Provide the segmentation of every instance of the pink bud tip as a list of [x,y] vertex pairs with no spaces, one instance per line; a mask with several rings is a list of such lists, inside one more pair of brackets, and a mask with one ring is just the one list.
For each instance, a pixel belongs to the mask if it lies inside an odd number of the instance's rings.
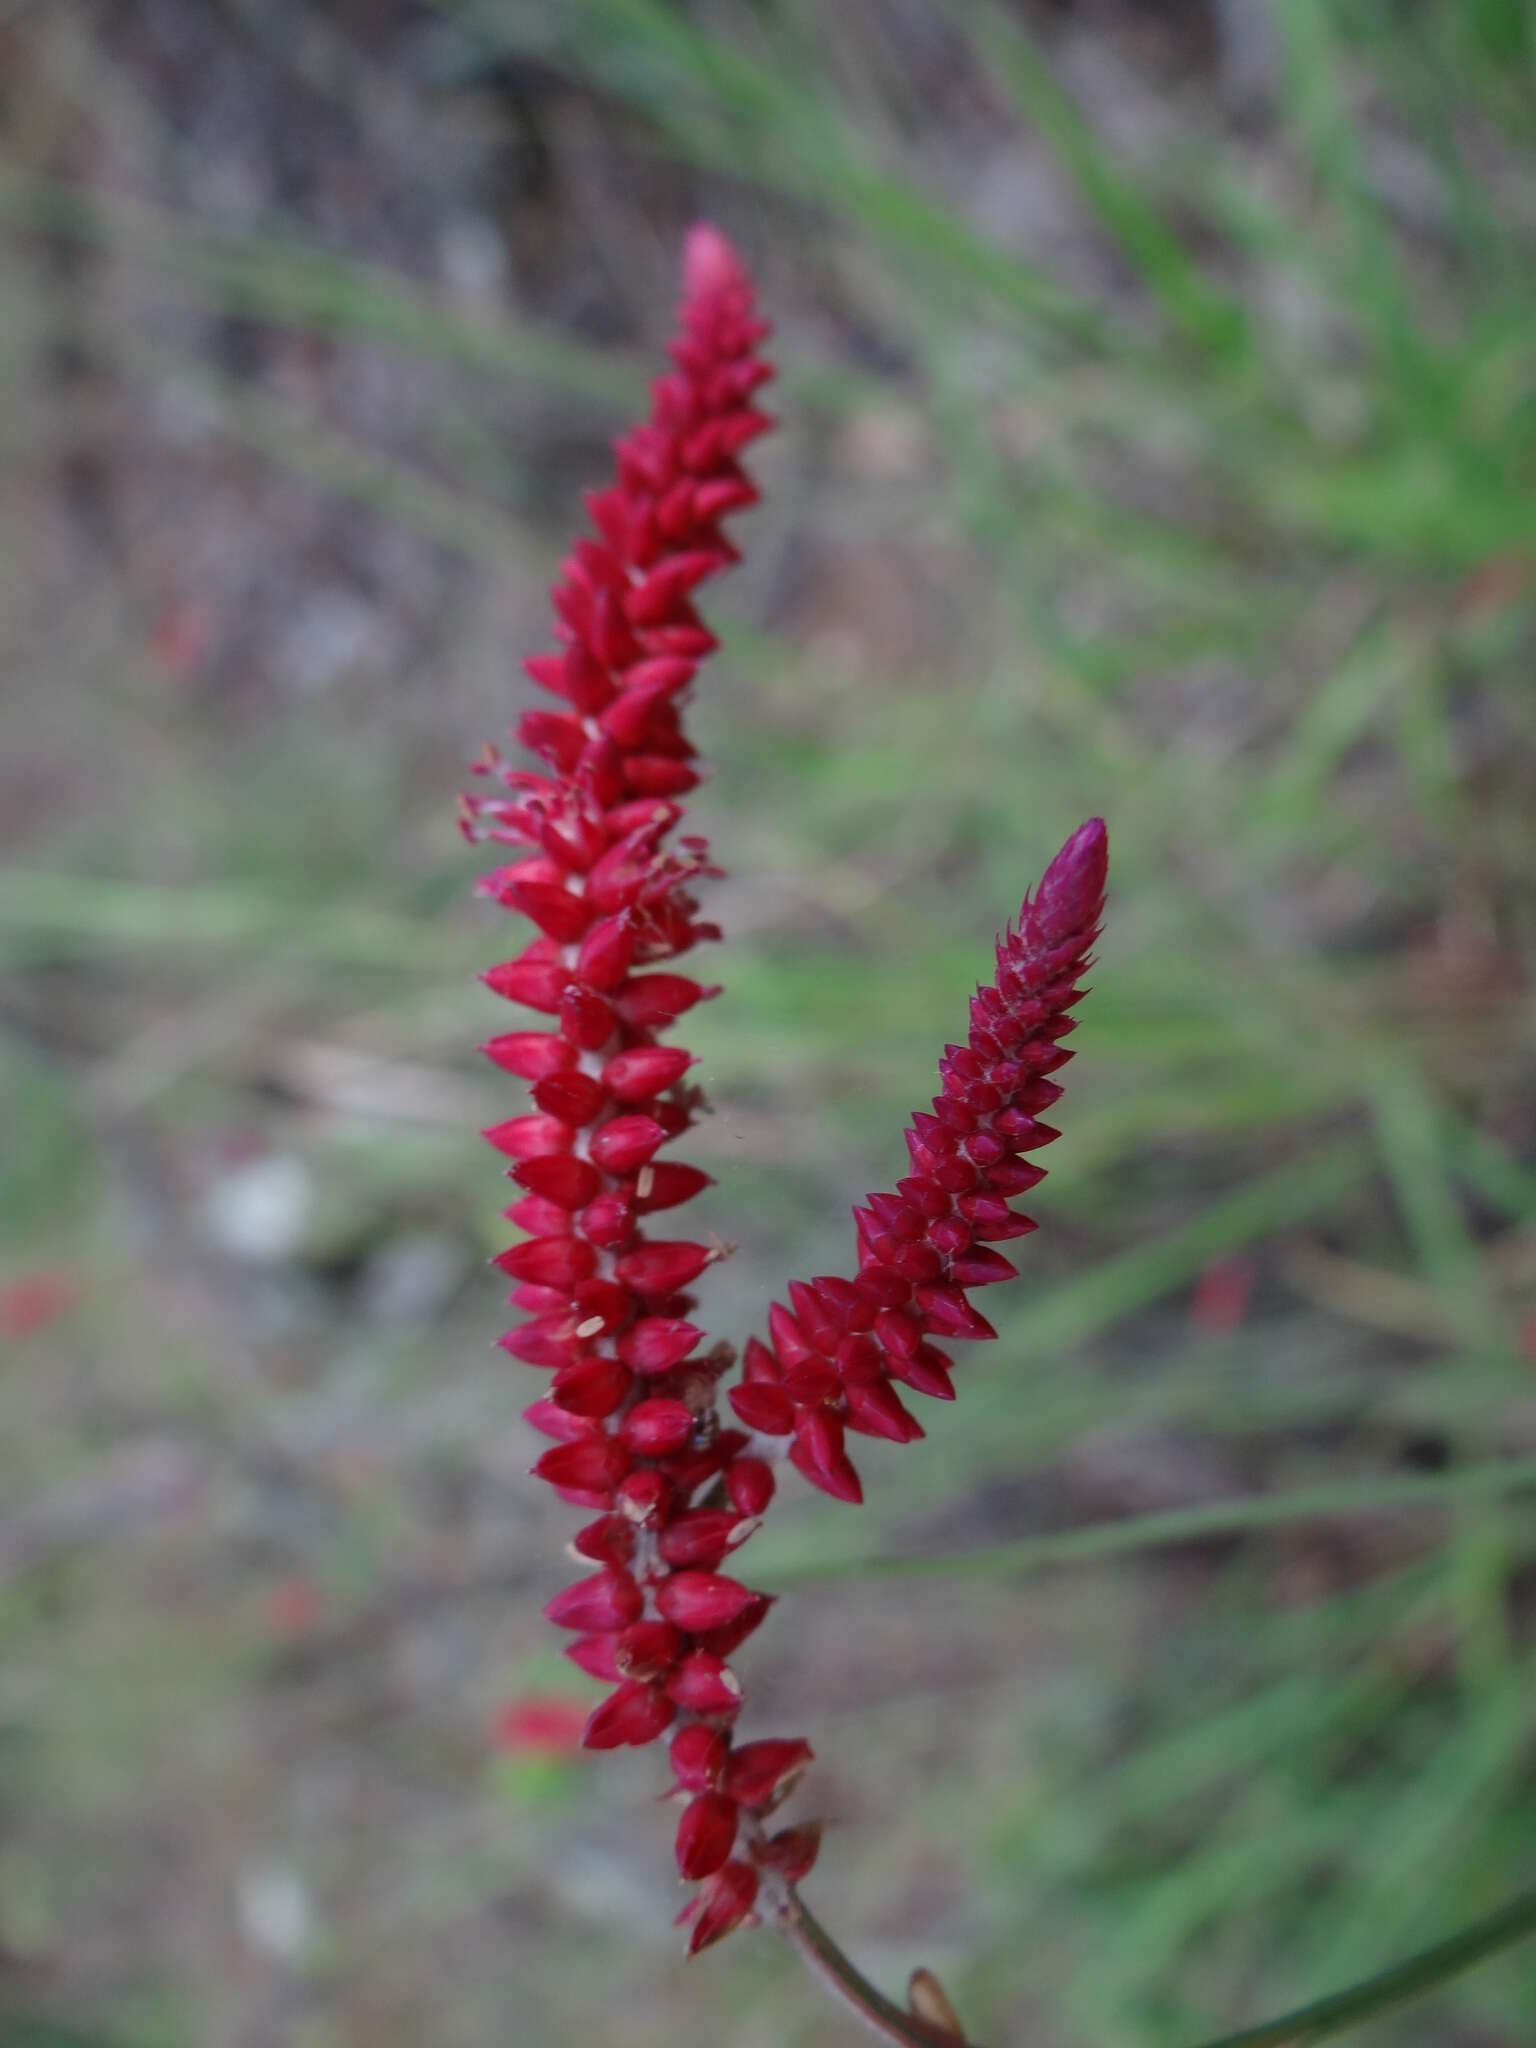
[[1094,922],[1104,896],[1108,859],[1107,827],[1101,818],[1088,819],[1068,839],[1047,868],[1025,918],[1044,944],[1059,944]]
[[731,244],[721,231],[708,222],[699,222],[689,229],[685,238],[683,261],[684,294],[690,299],[714,296],[744,282],[743,267]]

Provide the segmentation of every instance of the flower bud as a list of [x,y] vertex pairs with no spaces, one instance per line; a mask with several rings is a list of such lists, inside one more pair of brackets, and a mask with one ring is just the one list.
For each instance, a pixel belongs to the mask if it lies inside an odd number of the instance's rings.
[[663,1561],[675,1568],[711,1567],[723,1557],[731,1546],[731,1538],[743,1519],[735,1508],[702,1508],[686,1511],[674,1517],[659,1534],[658,1551]]
[[631,919],[623,913],[601,919],[588,930],[581,943],[576,965],[576,978],[593,988],[606,992],[618,991],[623,984],[636,947],[636,937]]
[[679,1707],[696,1713],[716,1715],[735,1714],[743,1697],[740,1683],[721,1657],[705,1650],[693,1650],[668,1675],[666,1691]]
[[577,941],[591,922],[592,912],[585,900],[558,883],[513,879],[500,891],[500,900],[508,907],[518,909],[532,920],[545,935],[564,945]]
[[633,1029],[652,1029],[669,1023],[700,1000],[718,993],[718,989],[702,987],[696,982],[675,973],[655,973],[630,977],[616,998],[617,1006],[625,1022]]
[[666,1295],[686,1286],[710,1263],[713,1255],[707,1248],[687,1241],[658,1241],[639,1246],[619,1259],[615,1267],[616,1278],[644,1296]]
[[552,1399],[546,1397],[525,1407],[522,1412],[524,1421],[540,1433],[564,1444],[587,1442],[594,1434],[593,1424],[588,1420],[576,1417],[558,1408]]
[[584,1051],[595,1051],[606,1045],[617,1027],[616,1015],[608,1001],[594,989],[574,981],[562,993],[559,1011],[561,1032],[573,1045]]
[[553,1315],[527,1322],[497,1339],[498,1346],[512,1356],[529,1365],[546,1369],[556,1369],[574,1355],[575,1341],[571,1335],[569,1316]]
[[853,1383],[847,1387],[846,1396],[849,1426],[866,1434],[901,1443],[919,1440],[924,1434],[922,1427],[904,1406],[886,1380]]
[[972,1307],[959,1287],[944,1285],[925,1285],[917,1288],[915,1298],[917,1306],[923,1311],[929,1328],[940,1336],[975,1340],[994,1339],[997,1333],[991,1324]]
[[566,1646],[565,1655],[582,1671],[600,1682],[616,1684],[624,1677],[618,1668],[616,1656],[617,1635],[612,1634],[596,1634],[582,1637]]
[[628,1242],[634,1233],[636,1212],[634,1203],[627,1195],[615,1190],[600,1195],[586,1206],[580,1215],[579,1227],[582,1234],[592,1246],[602,1249],[611,1249]]
[[685,1447],[693,1434],[694,1419],[688,1408],[680,1401],[662,1396],[641,1400],[624,1418],[620,1426],[620,1434],[633,1453],[648,1457],[665,1457]]
[[[535,1084],[531,1094],[538,1108],[567,1126],[576,1127],[588,1124],[608,1106],[608,1097],[598,1078],[576,1070],[552,1074]],[[565,1142],[560,1149],[567,1149],[573,1132],[568,1130]]]
[[583,1746],[592,1749],[605,1749],[647,1743],[663,1732],[675,1717],[675,1705],[660,1688],[627,1680],[592,1712],[582,1736]]
[[574,1442],[564,1443],[543,1454],[532,1469],[534,1474],[554,1485],[597,1493],[607,1492],[619,1483],[630,1468],[630,1454],[621,1444],[601,1434],[593,1434]]
[[692,1062],[692,1055],[679,1048],[654,1046],[636,1048],[621,1052],[608,1062],[603,1071],[602,1080],[617,1101],[643,1102],[675,1084]]
[[615,1662],[626,1678],[647,1681],[660,1678],[676,1663],[685,1646],[684,1639],[677,1627],[663,1621],[641,1620],[625,1630],[615,1641]]
[[[495,1149],[516,1160],[523,1161],[568,1151],[573,1133],[567,1125],[550,1114],[530,1114],[510,1119],[482,1131],[482,1135]],[[546,1087],[552,1084],[546,1081],[539,1086]]]
[[994,1284],[1015,1277],[1018,1269],[1004,1256],[984,1244],[973,1243],[965,1252],[951,1259],[949,1270],[951,1280],[962,1287],[971,1288]]
[[782,1376],[782,1388],[795,1404],[814,1408],[835,1399],[840,1391],[840,1384],[836,1371],[825,1359],[813,1356],[800,1363],[785,1366]]
[[656,1596],[657,1611],[681,1628],[693,1632],[725,1626],[738,1617],[754,1598],[752,1591],[730,1578],[707,1571],[684,1570],[674,1574],[662,1584]]
[[570,1214],[543,1196],[528,1193],[501,1211],[503,1216],[531,1237],[571,1235],[572,1219]]
[[[728,1658],[763,1622],[774,1603],[770,1595],[754,1594],[748,1606],[728,1625],[708,1631],[696,1638],[699,1647],[721,1658]],[[749,1533],[758,1526],[755,1522],[743,1522],[737,1527]]]
[[663,1519],[671,1503],[673,1490],[667,1478],[654,1468],[641,1468],[630,1473],[615,1491],[615,1511],[636,1527],[654,1527]]
[[814,1485],[834,1498],[855,1505],[863,1503],[862,1487],[857,1471],[845,1456],[826,1467],[815,1462],[802,1441],[797,1440],[789,1452],[790,1462]]
[[734,1749],[725,1767],[722,1783],[727,1794],[754,1813],[766,1811],[786,1798],[802,1778],[815,1753],[803,1739],[769,1739],[753,1742]]
[[632,1374],[615,1359],[594,1356],[575,1360],[559,1367],[551,1387],[551,1399],[568,1413],[592,1420],[601,1420],[613,1414],[621,1407],[633,1384]]
[[727,1467],[724,1475],[727,1497],[743,1517],[758,1517],[764,1512],[775,1492],[774,1473],[765,1461],[750,1457],[738,1457]]
[[592,1136],[589,1149],[592,1161],[609,1174],[628,1174],[643,1166],[666,1139],[668,1133],[653,1116],[633,1114],[617,1117],[599,1127]]
[[794,1405],[789,1395],[777,1386],[761,1382],[744,1381],[729,1389],[729,1398],[735,1414],[746,1427],[762,1434],[773,1436],[788,1435],[793,1428]]
[[683,1879],[696,1882],[709,1877],[727,1861],[736,1838],[739,1810],[735,1801],[718,1792],[705,1791],[698,1794],[684,1811],[678,1825],[675,1847],[678,1870]]
[[680,1205],[713,1184],[712,1177],[699,1168],[681,1162],[658,1161],[641,1170],[636,1183],[636,1206],[639,1213],[649,1214]]
[[638,1619],[642,1609],[642,1598],[636,1582],[626,1570],[610,1569],[596,1573],[561,1590],[544,1607],[545,1616],[557,1626],[592,1633],[622,1630]]
[[570,977],[569,969],[558,959],[534,958],[535,949],[531,948],[519,959],[491,968],[479,978],[494,993],[525,1007],[552,1014],[558,1010],[560,996]]
[[774,1870],[787,1884],[797,1884],[811,1871],[819,1852],[823,1823],[812,1821],[777,1832],[753,1850],[754,1860],[762,1867]]
[[679,1789],[696,1792],[707,1790],[716,1784],[730,1754],[729,1736],[697,1722],[683,1728],[673,1737],[669,1753],[669,1760]]
[[618,1513],[609,1513],[588,1524],[573,1538],[571,1548],[580,1556],[600,1564],[611,1566],[626,1566],[631,1562],[635,1547],[635,1525]]
[[501,1034],[482,1044],[478,1049],[498,1067],[528,1081],[536,1081],[552,1073],[565,1070],[575,1063],[576,1053],[559,1035],[529,1031]]
[[596,1269],[596,1255],[591,1245],[576,1237],[542,1237],[509,1248],[491,1262],[495,1267],[510,1277],[537,1285],[567,1289],[592,1276]]
[[567,1152],[524,1161],[513,1169],[512,1177],[519,1185],[552,1202],[562,1211],[580,1210],[598,1194],[602,1186],[602,1175],[592,1164]]
[[620,1358],[637,1374],[654,1376],[668,1372],[683,1361],[694,1348],[704,1333],[694,1325],[681,1319],[652,1317],[641,1319],[619,1338],[617,1347]]
[[692,1921],[688,1952],[691,1957],[720,1940],[746,1921],[752,1912],[758,1889],[758,1876],[747,1864],[729,1860],[704,1883]]

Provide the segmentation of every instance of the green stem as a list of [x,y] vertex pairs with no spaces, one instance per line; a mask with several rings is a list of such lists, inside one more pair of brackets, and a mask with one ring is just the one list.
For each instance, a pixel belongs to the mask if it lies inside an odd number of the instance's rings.
[[1331,2038],[1354,2026],[1419,1997],[1536,1932],[1536,1888],[1442,1942],[1369,1979],[1277,2019],[1203,2044],[1203,2048],[1293,2048]]

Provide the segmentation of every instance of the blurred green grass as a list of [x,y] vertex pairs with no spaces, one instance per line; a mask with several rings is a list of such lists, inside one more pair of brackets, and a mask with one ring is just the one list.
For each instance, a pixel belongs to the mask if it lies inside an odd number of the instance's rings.
[[[448,74],[558,81],[661,210],[642,222],[658,267],[693,207],[716,209],[763,268],[785,372],[742,577],[712,611],[727,644],[695,722],[717,772],[696,809],[726,867],[724,996],[692,1029],[716,1112],[694,1149],[719,1179],[708,1220],[743,1247],[707,1303],[720,1330],[744,1336],[782,1276],[846,1259],[846,1203],[891,1174],[896,1135],[1026,879],[1086,811],[1111,820],[1113,906],[1022,1282],[921,1453],[870,1455],[872,1507],[859,1526],[795,1494],[763,1539],[763,1578],[795,1589],[748,1675],[767,1715],[809,1723],[841,1815],[814,1897],[877,1965],[934,1959],[981,2039],[1171,2047],[1364,1972],[1528,1883],[1536,1804],[1531,1705],[1536,1204],[1532,1035],[1536,362],[1530,214],[1533,12],[1522,0],[1278,6],[1272,107],[1245,124],[1187,80],[1133,152],[1103,129],[1088,46],[989,0],[946,10],[581,0],[550,8],[442,0]],[[495,1243],[497,1191],[465,1137],[506,1099],[464,1050],[489,1025],[468,978],[495,950],[445,824],[459,757],[512,712],[517,645],[571,520],[541,468],[566,420],[585,460],[639,399],[665,316],[662,278],[646,285],[647,331],[617,350],[519,308],[473,309],[283,205],[236,226],[178,193],[109,192],[16,123],[1,180],[9,530],[23,536],[0,608],[18,682],[0,706],[4,758],[66,788],[19,832],[0,892],[5,1018],[4,1274],[67,1268],[80,1305],[12,1348],[0,1456],[21,1528],[1,1616],[0,1789],[22,1817],[0,1866],[16,2030],[77,2021],[96,2042],[494,2040],[513,1985],[529,2040],[741,2041],[842,2039],[768,1945],[677,1978],[660,1958],[649,1768],[487,1773],[484,1730],[503,1695],[573,1690],[534,1620],[557,1525],[520,1496],[522,1385],[484,1361],[493,1297],[461,1285],[418,1322],[367,1309],[381,1257],[425,1234],[471,1256]],[[239,458],[442,563],[442,615],[408,675],[249,705],[164,686],[143,586],[104,579],[39,618],[42,484],[83,435],[60,357],[152,416],[171,388]],[[422,379],[413,442],[222,359],[199,322],[228,322]],[[225,1152],[254,1144],[303,1163],[316,1213],[274,1272],[209,1255],[199,1211]],[[165,149],[152,93],[85,11],[62,9],[32,54],[63,124],[83,112]],[[1536,1964],[1513,1956],[1389,2024],[1393,2042],[1519,2043],[1536,1997]],[[1072,235],[1043,251],[965,179],[966,156],[1013,141],[1062,189]],[[321,37],[266,52],[349,110],[390,104],[369,50],[318,10]],[[262,1871],[300,1870],[319,1931],[262,1949]],[[1200,1319],[1200,1283],[1230,1261],[1247,1304],[1230,1327]],[[320,1592],[315,1640],[263,1603],[296,1577]],[[168,1443],[189,1473],[138,1485],[122,1456]],[[577,205],[614,276],[633,223]],[[111,1886],[161,1856],[131,1910]],[[892,1575],[916,1554],[968,1576]]]

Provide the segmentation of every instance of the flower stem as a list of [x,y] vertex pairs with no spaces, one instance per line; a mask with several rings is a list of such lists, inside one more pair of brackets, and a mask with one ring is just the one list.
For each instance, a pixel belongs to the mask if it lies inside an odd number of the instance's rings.
[[1203,2044],[1205,2048],[1292,2048],[1329,2039],[1388,2010],[1415,1999],[1536,1932],[1536,1889],[1532,1889],[1438,1944],[1362,1982],[1277,2019]]
[[[1422,1996],[1536,1932],[1536,1891],[1535,1887],[1442,1942],[1362,1982],[1271,2021],[1205,2043],[1202,2048],[1298,2048],[1330,2038]],[[937,2033],[888,1999],[866,1980],[792,1889],[775,1915],[781,1931],[809,1968],[877,2036],[902,2048],[967,2048],[967,2044]]]
[[901,2048],[967,2048],[967,2044],[950,2035],[939,2034],[888,1999],[866,1980],[808,1909],[792,1888],[776,1913],[778,1927],[808,1967],[876,2036]]

